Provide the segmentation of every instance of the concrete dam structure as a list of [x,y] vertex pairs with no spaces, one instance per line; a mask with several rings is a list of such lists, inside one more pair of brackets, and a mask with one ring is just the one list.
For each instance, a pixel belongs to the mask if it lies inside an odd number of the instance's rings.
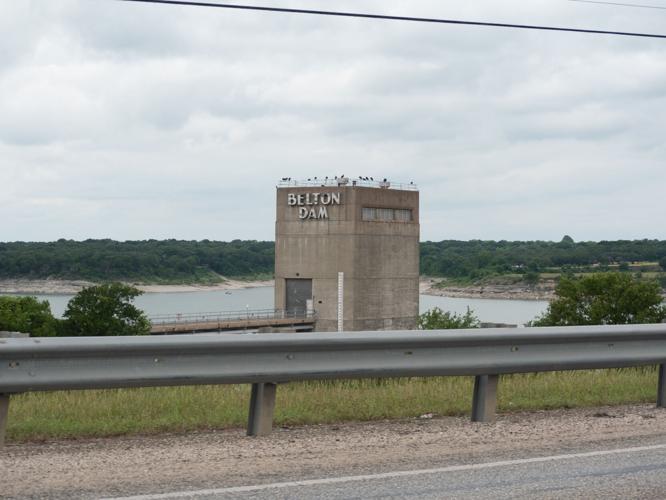
[[342,177],[334,179],[301,181],[283,180],[277,188],[276,218],[275,307],[286,311],[313,310],[316,316],[315,331],[366,331],[416,328],[419,306],[419,193],[415,185],[393,184],[387,181],[375,182],[365,178],[358,180]]

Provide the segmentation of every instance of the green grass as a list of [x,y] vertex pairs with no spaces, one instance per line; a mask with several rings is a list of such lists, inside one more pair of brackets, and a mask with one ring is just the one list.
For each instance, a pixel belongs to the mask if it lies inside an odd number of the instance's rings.
[[[246,422],[250,386],[210,386],[31,393],[11,397],[7,438],[15,442],[56,438],[93,437],[243,427]],[[279,385],[275,418],[276,425],[293,425],[408,418],[427,413],[442,415],[461,415],[470,413],[473,378],[469,377],[445,377],[309,382]],[[527,410],[653,402],[656,397],[656,372],[654,368],[547,373],[502,376],[499,388],[499,411]]]

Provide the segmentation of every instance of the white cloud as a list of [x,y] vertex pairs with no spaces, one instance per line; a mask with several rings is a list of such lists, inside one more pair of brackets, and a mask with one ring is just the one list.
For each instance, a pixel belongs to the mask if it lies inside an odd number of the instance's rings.
[[[112,1],[58,0],[7,2],[0,4],[0,176],[1,240],[50,240],[62,237],[261,239],[273,238],[274,184],[282,176],[369,175],[417,182],[422,188],[422,238],[559,239],[565,232],[579,239],[665,237],[663,196],[665,148],[661,134],[666,107],[666,43],[656,40],[274,14],[139,4]],[[417,16],[659,32],[663,25],[662,12],[550,1],[405,2],[368,0],[336,2],[336,9]],[[332,8],[322,0],[307,2],[307,8]],[[303,7],[295,0],[283,5]]]

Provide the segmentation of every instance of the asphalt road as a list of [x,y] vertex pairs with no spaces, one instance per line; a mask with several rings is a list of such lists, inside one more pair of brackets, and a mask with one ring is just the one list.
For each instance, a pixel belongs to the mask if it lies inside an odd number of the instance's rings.
[[666,410],[649,405],[500,414],[496,423],[471,423],[468,417],[430,417],[392,421],[279,428],[269,437],[250,438],[240,429],[145,436],[9,444],[0,454],[0,498],[23,499],[76,499],[105,498],[141,500],[243,498],[319,498],[323,499],[386,498],[530,498],[604,498],[666,498]]
[[645,498],[664,499],[666,495],[666,443],[641,447],[599,450],[590,452],[449,466],[435,469],[399,471],[353,476],[341,476],[317,479],[226,488],[126,497],[121,500],[212,499],[284,499],[311,498],[337,500],[344,499],[416,498],[421,499],[460,498],[481,499],[546,498],[614,499]]

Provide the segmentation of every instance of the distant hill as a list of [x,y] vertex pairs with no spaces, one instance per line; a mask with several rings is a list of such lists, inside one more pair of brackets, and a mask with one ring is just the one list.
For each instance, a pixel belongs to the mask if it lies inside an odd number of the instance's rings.
[[[153,240],[121,242],[105,239],[83,241],[61,240],[46,243],[32,242],[0,243],[0,279],[79,279],[99,282],[116,280],[161,283],[200,283],[220,281],[221,276],[241,278],[265,277],[274,271],[274,243],[269,241],[246,241],[236,240],[229,242],[209,241]],[[531,241],[462,241],[421,242],[421,273],[430,276],[474,279],[492,275],[556,272],[586,272],[600,270],[636,270],[659,271],[659,264],[666,267],[666,241],[654,240],[626,240],[576,243],[568,237],[559,242]],[[637,262],[648,263],[636,268]]]
[[666,241],[656,240],[627,240],[592,242],[575,242],[566,235],[560,242],[533,241],[483,241],[479,240],[465,241],[447,240],[439,242],[421,242],[421,273],[430,276],[479,278],[487,275],[536,272],[582,272],[612,270],[632,270],[632,263],[644,263],[640,270],[661,271],[659,263],[666,268]]
[[106,239],[81,241],[63,240],[46,243],[22,242],[0,243],[0,278],[45,279],[77,279],[93,281],[107,281],[118,280],[140,282],[215,282],[221,280],[221,276],[232,277],[255,277],[272,273],[274,264],[274,242],[234,240],[230,242],[155,240],[120,242]]

